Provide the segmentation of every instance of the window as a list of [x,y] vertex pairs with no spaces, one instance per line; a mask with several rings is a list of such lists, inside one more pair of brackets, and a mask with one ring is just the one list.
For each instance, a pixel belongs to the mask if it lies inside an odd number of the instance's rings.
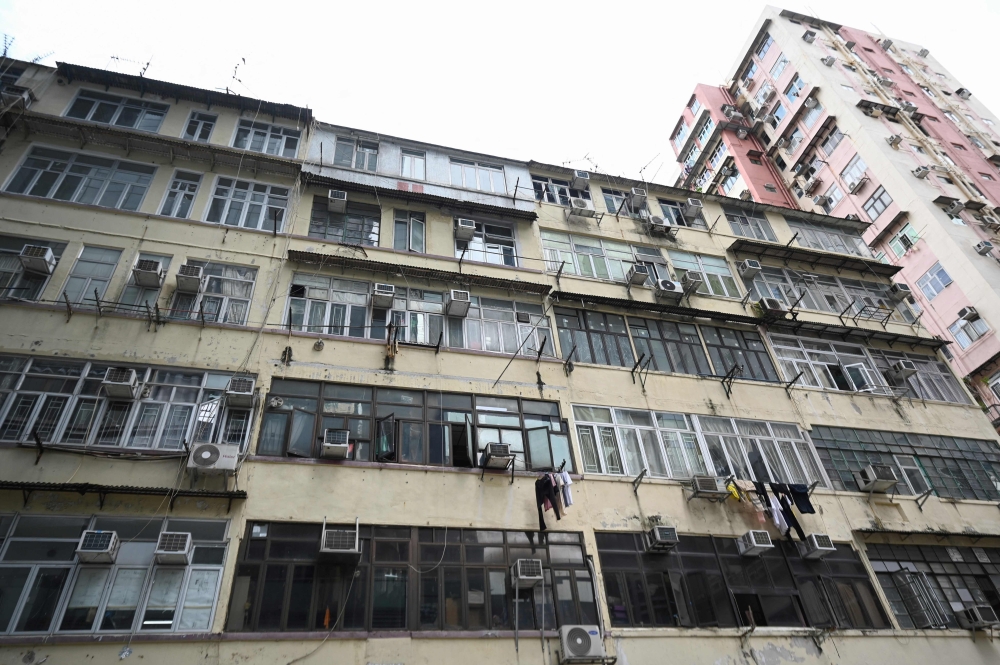
[[843,198],[843,194],[840,189],[835,183],[824,193],[826,200],[822,207],[825,213],[829,215],[837,205]]
[[772,80],[777,81],[790,61],[782,52],[778,57],[770,70],[770,76]]
[[[15,518],[0,569],[4,597],[8,599],[0,629],[5,633],[95,633],[171,632],[184,633],[209,631],[215,610],[226,547],[226,521],[99,516],[95,517],[57,517],[21,515]],[[84,529],[116,531],[121,542],[117,564],[82,564],[75,560],[75,548]],[[153,554],[160,531],[191,532],[195,546],[191,565],[156,566]],[[11,525],[12,517],[1,518],[4,536]]]
[[733,166],[730,170],[728,175],[724,178],[720,184],[720,188],[725,195],[731,195],[737,184],[740,181],[741,175],[737,169]]
[[[852,85],[845,84],[841,84],[842,89],[847,92],[856,92]],[[850,69],[851,71],[855,71],[854,68],[846,64],[845,63],[844,67]]]
[[659,204],[665,221],[670,225],[685,226],[695,228],[707,229],[707,225],[700,213],[695,218],[689,218],[684,215],[684,210],[685,204],[675,201],[658,199]]
[[710,375],[711,371],[696,325],[691,324],[629,317],[628,321],[637,354],[651,360],[650,368],[657,371],[696,375]]
[[301,133],[300,131],[281,126],[241,119],[238,124],[237,132],[233,146],[238,149],[244,149],[255,152],[291,158],[296,156]]
[[931,98],[936,98],[937,96],[936,95],[929,87],[920,85],[922,86],[919,86],[927,96]]
[[952,143],[952,146],[956,149],[961,151],[965,151],[967,150],[963,145],[956,143]]
[[514,232],[513,228],[497,224],[476,221],[473,240],[468,241],[455,239],[455,257],[467,260],[512,267],[516,267],[518,263]]
[[702,126],[697,137],[697,139],[702,146],[704,146],[707,140],[710,138],[715,127],[714,123],[710,117],[708,117]]
[[[791,218],[786,218],[791,230],[798,234],[797,241],[803,246],[826,251],[849,254],[867,258],[872,256],[870,250],[858,231],[833,225],[817,223]],[[841,198],[838,188],[837,202]],[[835,184],[828,192],[836,188]]]
[[778,377],[765,345],[759,333],[709,326],[701,326],[702,333],[717,376],[724,376],[737,365],[743,370],[736,373],[737,378],[771,381],[777,381]]
[[[701,149],[697,144],[693,144],[689,149],[683,159],[684,164],[689,169],[693,167],[701,153]],[[621,198],[626,199],[625,209],[629,209],[631,205],[628,201],[628,197],[618,190],[603,190],[605,194],[605,199],[607,203],[609,193],[619,198],[615,210],[619,210],[618,206],[621,204]]]
[[556,307],[554,311],[563,359],[568,359],[573,352],[573,358],[576,362],[591,363],[632,368],[635,362],[624,316],[591,311],[581,311]]
[[982,121],[988,126],[994,126],[995,122],[991,120],[983,117]]
[[126,98],[82,89],[67,113],[67,117],[140,130],[148,132],[158,132],[169,106],[148,101]]
[[788,99],[790,103],[795,103],[801,95],[801,92],[805,85],[803,81],[796,73],[789,84],[786,88],[784,93],[786,98]]
[[943,115],[953,122],[957,124],[959,122],[958,118],[955,114],[950,111],[943,111]]
[[7,86],[16,86],[20,77],[26,69],[18,67],[8,66],[0,72],[0,85]]
[[845,169],[841,171],[840,176],[848,190],[853,190],[857,184],[866,174],[867,166],[860,154],[856,154],[850,161]]
[[553,342],[548,318],[541,305],[533,303],[515,302],[490,298],[472,297],[472,303],[467,316],[462,318],[452,317],[446,320],[446,345],[453,348],[463,348],[509,354],[517,353],[534,359],[541,348],[543,356],[554,357]]
[[[616,215],[623,214],[635,218],[644,218],[648,215],[648,211],[645,205],[640,209],[633,209],[631,201],[631,194],[617,189],[602,188],[602,192],[606,208],[610,213]],[[700,155],[700,149],[693,147],[692,153],[696,150]]]
[[723,205],[723,209],[733,233],[738,236],[771,242],[776,242],[776,238],[767,219],[761,214],[746,210]]
[[[360,564],[319,555],[321,525],[289,522],[249,523],[237,564],[227,631],[243,632],[434,630],[465,631],[512,630],[516,614],[520,631],[583,623],[596,624],[598,616],[594,588],[579,533],[492,531],[466,529],[361,525],[359,533],[362,553]],[[536,558],[544,561],[544,584],[514,592],[509,575],[518,559]],[[354,523],[327,527],[354,529]]]
[[776,130],[787,114],[787,110],[779,101],[774,108],[771,114],[773,117],[769,124]]
[[355,155],[354,168],[373,172],[377,171],[378,144],[374,142],[359,140],[357,143]]
[[972,144],[981,149],[985,149],[986,145],[981,141],[974,136],[968,135],[966,137]]
[[451,184],[455,186],[500,194],[508,193],[505,186],[503,166],[461,160],[451,159]]
[[216,182],[213,198],[206,216],[207,222],[267,231],[282,231],[288,200],[289,188],[221,177]]
[[817,101],[816,106],[806,111],[802,118],[802,123],[807,129],[811,129],[824,111],[823,106]]
[[135,401],[125,401],[107,396],[101,384],[110,365],[57,358],[26,358],[0,355],[0,371],[4,375],[0,395],[0,441],[33,443],[35,431],[43,442],[71,445],[102,446],[181,451],[191,442],[217,442],[242,445],[250,424],[251,410],[227,408],[223,395],[231,376],[172,367],[134,367],[139,382],[149,389],[149,397]]
[[394,224],[393,247],[397,250],[425,253],[425,237],[426,225],[424,213],[420,212],[411,212],[403,210],[396,210],[394,214]]
[[920,146],[915,144],[911,144],[911,147],[915,153],[922,154],[926,154],[925,150]]
[[[135,283],[135,276],[133,272],[129,277],[118,303],[120,310],[126,313],[133,313],[145,316],[155,308],[162,284],[155,287],[143,287]],[[171,261],[171,257],[143,252],[138,255],[137,261],[158,261],[162,272],[166,273]]]
[[294,273],[290,289],[288,309],[289,323],[294,329],[309,332],[362,338],[366,336],[367,311],[369,299],[369,283],[353,281],[312,274]]
[[605,280],[624,282],[628,269],[635,263],[647,263],[651,269],[651,279],[668,277],[664,259],[656,248],[629,245],[625,243],[595,238],[542,230],[542,243],[547,271],[556,272],[562,268],[563,274],[577,275]]
[[203,319],[207,322],[213,322],[246,325],[257,269],[233,265],[188,259],[186,263],[201,266],[203,270],[203,277],[207,278],[206,285],[202,293],[195,294],[175,291],[171,317],[180,318]]
[[764,266],[752,283],[756,293],[755,298],[770,297],[778,299],[787,306],[839,314],[851,308],[856,312],[865,307],[877,309],[881,318],[888,314],[894,321],[913,321],[906,307],[900,305],[890,296],[887,285],[883,283],[869,282],[787,269]]
[[710,256],[677,251],[668,251],[668,255],[678,280],[682,279],[684,274],[689,271],[695,271],[703,273],[704,280],[697,290],[697,294],[734,298],[741,297],[728,263],[724,257]]
[[994,181],[995,179],[992,175],[984,173],[979,173],[980,177],[984,180],[989,181]]
[[[946,364],[937,360],[935,356],[869,348],[868,351],[875,363],[876,367],[894,388],[902,388],[908,396],[919,399],[942,401],[968,405],[969,399],[959,382]],[[893,364],[903,359],[911,361],[917,369],[916,374],[904,380],[900,380],[891,376],[891,368]]]
[[309,231],[309,236],[327,241],[352,245],[377,246],[379,241],[381,211],[379,207],[348,201],[344,213],[330,212],[327,196],[314,196]]
[[966,349],[974,342],[988,333],[991,330],[983,318],[977,318],[972,320],[960,319],[949,326],[949,330],[962,349]]
[[800,385],[818,387],[828,390],[853,391],[880,394],[889,394],[885,381],[862,346],[840,343],[834,343],[811,337],[795,337],[779,335],[770,335],[785,381],[791,381],[801,372],[801,376],[796,383]]
[[532,175],[532,183],[536,200],[570,207],[571,198],[580,198],[590,201],[591,197],[589,190],[581,190],[571,189],[568,181],[540,176]]
[[673,141],[678,150],[682,146],[689,133],[689,129],[686,123],[681,119],[674,136]]
[[65,249],[67,244],[34,239],[27,239],[10,236],[0,235],[0,298],[7,299],[37,300],[41,295],[43,290],[49,279],[49,275],[25,271],[19,255],[25,245],[37,245],[51,247],[57,264]]
[[[932,487],[937,496],[950,498],[989,501],[1000,499],[997,481],[1000,476],[1000,448],[995,441],[910,433],[828,427],[815,425],[811,432],[812,442],[836,490],[857,491],[858,486],[853,474],[870,464],[887,464],[895,468],[901,481],[896,488],[900,494],[915,494]],[[916,474],[907,467],[915,467],[921,472]]]
[[216,115],[204,113],[193,110],[184,131],[183,138],[189,140],[205,143],[208,143],[210,137],[217,119]]
[[938,180],[947,184],[954,185],[954,181],[951,178],[943,176],[937,176]]
[[693,115],[697,115],[698,111],[703,107],[697,97],[692,96],[691,100],[688,105],[688,107]]
[[401,176],[405,178],[420,180],[425,179],[425,153],[421,151],[402,149],[402,156]]
[[765,34],[755,51],[756,54],[759,59],[763,59],[767,53],[770,47],[774,42],[773,38],[767,33]]
[[834,151],[843,139],[844,135],[838,126],[834,126],[822,144],[822,148],[825,154],[828,156],[832,155]]
[[155,167],[110,159],[38,147],[34,147],[6,188],[7,192],[133,211],[138,210],[155,172]]
[[920,237],[915,229],[907,222],[902,229],[889,240],[888,245],[897,257],[901,257],[918,241]]
[[160,211],[161,215],[185,219],[189,217],[201,180],[201,175],[177,170],[170,185]]
[[121,255],[121,250],[96,247],[84,247],[73,268],[63,290],[62,297],[68,299],[70,303],[87,307],[96,306],[99,300],[103,298],[107,285]]
[[875,221],[893,201],[884,188],[881,185],[864,204],[864,209],[872,221]]
[[741,76],[741,80],[745,82],[749,79],[753,78],[757,72],[758,68],[755,62],[751,60],[750,62],[744,70]]

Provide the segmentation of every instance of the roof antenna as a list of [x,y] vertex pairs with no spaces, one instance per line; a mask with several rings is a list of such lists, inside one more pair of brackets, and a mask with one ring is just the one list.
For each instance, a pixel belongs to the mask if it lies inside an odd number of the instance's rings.
[[3,36],[3,50],[2,57],[6,58],[8,56],[10,48],[16,38],[5,33]]

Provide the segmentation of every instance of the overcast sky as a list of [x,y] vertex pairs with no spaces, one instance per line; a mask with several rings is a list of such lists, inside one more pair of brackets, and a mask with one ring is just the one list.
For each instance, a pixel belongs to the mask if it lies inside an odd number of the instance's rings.
[[[547,2],[543,0],[496,2],[257,2],[224,3],[175,1],[164,5],[135,2],[0,0],[0,30],[15,38],[10,55],[27,60],[53,52],[42,63],[61,61],[136,74],[149,62],[147,77],[212,89],[230,89],[265,100],[307,106],[323,121],[464,149],[526,160],[531,159],[633,177],[667,183],[676,167],[667,136],[696,82],[722,84],[765,3],[724,0],[709,2]],[[998,0],[950,0],[946,3],[840,0],[836,2],[788,0],[775,5],[855,27],[922,44],[996,114],[1000,111],[993,43],[1000,20]]]

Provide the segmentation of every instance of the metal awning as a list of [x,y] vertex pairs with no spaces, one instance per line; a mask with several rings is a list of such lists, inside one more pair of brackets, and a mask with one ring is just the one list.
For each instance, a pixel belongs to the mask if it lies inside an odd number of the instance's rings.
[[170,497],[170,509],[178,497],[193,498],[215,498],[228,500],[230,510],[233,499],[245,500],[248,493],[244,490],[212,490],[178,489],[170,487],[151,487],[107,485],[86,483],[56,483],[13,481],[0,481],[0,490],[22,491],[25,505],[33,492],[58,492],[75,493],[80,495],[91,494],[99,494],[99,503],[102,508],[107,495],[138,495]]
[[378,197],[407,202],[412,201],[446,206],[452,209],[484,212],[497,216],[520,219],[525,221],[534,222],[537,218],[537,213],[533,210],[524,210],[459,200],[452,198],[417,192],[407,191],[358,183],[343,179],[319,175],[307,170],[302,173],[304,182],[309,185],[314,185],[326,187],[334,186],[345,190],[377,195]]
[[938,538],[959,537],[976,539],[989,538],[1000,538],[1000,533],[985,533],[977,530],[965,531],[951,531],[942,529],[936,530],[899,530],[880,528],[863,528],[854,530],[857,532],[866,535],[894,535],[907,537],[919,535],[934,536]]
[[183,140],[162,135],[26,111],[19,120],[25,123],[29,132],[55,137],[78,143],[83,149],[88,145],[106,146],[122,150],[127,158],[133,151],[153,155],[173,161],[177,159],[206,163],[213,171],[217,165],[237,169],[246,175],[263,173],[295,179],[298,175],[302,166],[298,161],[269,155],[210,144]]
[[907,345],[912,349],[923,346],[935,350],[951,343],[934,337],[923,337],[916,335],[896,333],[883,329],[874,329],[855,327],[811,321],[781,319],[777,320],[769,319],[766,324],[769,330],[781,333],[795,334],[808,333],[819,336],[828,336],[843,341],[861,342],[866,344],[872,341],[879,341],[884,342],[891,348],[897,344]]
[[791,165],[792,170],[808,156],[816,147],[819,143],[821,139],[826,137],[828,131],[832,129],[836,124],[836,116],[832,115],[828,115],[819,129],[813,135],[802,151],[799,158]]
[[71,83],[75,81],[84,81],[100,85],[139,92],[140,96],[148,93],[155,94],[165,98],[183,99],[206,104],[209,109],[213,106],[220,106],[241,111],[252,111],[262,116],[279,117],[300,122],[308,128],[314,118],[310,109],[287,104],[282,104],[245,97],[240,95],[208,90],[151,79],[143,77],[83,66],[57,62],[57,75],[65,77]]
[[754,326],[760,325],[764,320],[754,316],[727,313],[715,310],[705,310],[662,303],[639,300],[610,297],[561,291],[556,291],[551,294],[552,300],[558,304],[569,306],[579,303],[583,303],[609,306],[631,312],[640,311],[661,314],[669,314],[677,316],[708,319]]
[[829,27],[832,31],[837,32],[842,26],[838,24],[815,17],[787,10],[781,10],[779,16],[804,23],[811,27],[822,26]]
[[906,219],[909,215],[908,211],[902,210],[895,215],[891,221],[884,226],[868,244],[872,246],[877,244],[896,227],[898,223]]
[[[350,269],[385,275],[387,280],[397,277],[421,280],[431,280],[459,286],[473,286],[543,296],[552,288],[547,284],[522,281],[518,279],[506,279],[478,274],[452,271],[395,263],[391,263],[352,256],[290,250],[287,257],[290,261],[332,268]],[[360,246],[347,245],[347,247],[365,252]]]
[[901,110],[900,108],[893,106],[871,101],[869,100],[862,99],[857,102],[856,107],[863,109],[870,109],[874,108],[879,110],[888,115],[895,117]]
[[874,258],[835,253],[799,246],[792,246],[746,239],[737,239],[728,249],[735,254],[749,255],[759,258],[773,258],[784,262],[793,261],[809,264],[814,269],[817,265],[832,268],[838,271],[849,270],[863,273],[867,272],[875,276],[888,278],[902,270],[902,266],[881,263]]

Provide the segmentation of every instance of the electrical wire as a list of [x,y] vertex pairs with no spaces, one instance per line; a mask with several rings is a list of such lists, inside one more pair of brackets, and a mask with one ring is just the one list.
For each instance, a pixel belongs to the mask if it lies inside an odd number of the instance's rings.
[[290,661],[285,665],[292,665],[305,659],[316,653],[326,642],[332,634],[346,612],[355,580],[359,577],[360,565],[360,557],[355,567],[349,587],[340,613],[330,627],[323,639],[313,650],[306,654]]

